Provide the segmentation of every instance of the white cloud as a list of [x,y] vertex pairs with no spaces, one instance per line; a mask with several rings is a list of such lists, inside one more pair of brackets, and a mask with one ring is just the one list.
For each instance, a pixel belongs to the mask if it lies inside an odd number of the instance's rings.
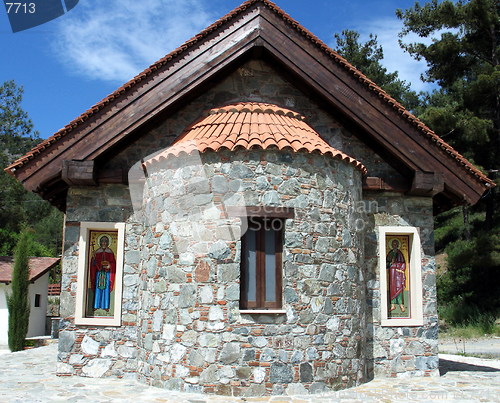
[[82,2],[58,22],[58,30],[54,45],[56,55],[74,71],[88,78],[122,82],[127,81],[151,64],[162,57],[210,24],[215,18],[206,9],[206,3],[202,0],[149,0],[145,1],[129,0],[109,0],[105,1],[87,0]]
[[[368,21],[367,23],[354,29],[360,33],[362,43],[367,40],[370,33],[377,35],[378,44],[382,46],[384,54],[383,64],[389,72],[398,71],[399,78],[411,84],[411,88],[416,91],[429,90],[435,86],[433,84],[421,82],[420,75],[428,69],[425,61],[418,61],[414,59],[399,46],[398,39],[398,34],[402,31],[403,25],[401,21],[395,18],[386,18]],[[409,34],[403,38],[405,43],[417,42],[430,43],[430,39],[425,38],[421,38],[413,34]]]

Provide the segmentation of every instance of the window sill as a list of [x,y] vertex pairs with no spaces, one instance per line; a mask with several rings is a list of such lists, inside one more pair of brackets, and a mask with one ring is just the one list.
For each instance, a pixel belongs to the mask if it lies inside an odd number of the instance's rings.
[[254,310],[240,310],[240,314],[286,314],[286,310],[280,309],[271,309],[267,310],[263,309],[256,309]]
[[384,327],[406,327],[419,326],[423,326],[423,319],[411,318],[395,318],[391,319],[382,319],[381,322],[381,326]]

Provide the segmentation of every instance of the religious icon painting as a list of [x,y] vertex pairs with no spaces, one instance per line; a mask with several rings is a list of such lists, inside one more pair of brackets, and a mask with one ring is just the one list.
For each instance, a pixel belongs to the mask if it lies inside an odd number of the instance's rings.
[[80,251],[84,251],[79,260],[79,274],[78,279],[76,323],[81,324],[112,325],[120,323],[121,303],[124,225],[111,223],[82,223],[80,237]]
[[421,326],[423,322],[423,312],[421,243],[418,228],[406,226],[379,226],[379,272],[381,301],[380,306],[380,318],[382,326]]
[[89,257],[87,271],[87,293],[85,313],[87,317],[114,317],[114,304],[113,298],[115,290],[116,278],[116,263],[118,232],[117,230],[112,231],[90,230],[89,233],[87,257]]
[[386,235],[385,241],[386,249],[386,263],[388,291],[388,318],[409,318],[411,309],[410,302],[409,287],[410,275],[409,240],[409,235]]

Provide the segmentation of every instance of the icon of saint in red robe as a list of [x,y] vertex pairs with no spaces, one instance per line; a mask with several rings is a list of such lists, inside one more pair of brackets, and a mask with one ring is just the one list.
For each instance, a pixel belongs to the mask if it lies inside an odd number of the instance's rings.
[[406,281],[406,262],[403,254],[399,248],[400,244],[398,240],[394,239],[392,242],[392,248],[387,255],[386,259],[387,267],[389,271],[389,297],[391,302],[391,306],[389,312],[396,310],[396,305],[399,305],[401,312],[405,312],[406,309],[404,303],[404,292]]
[[103,309],[109,312],[110,304],[110,295],[114,288],[114,284],[116,272],[116,263],[115,256],[112,250],[109,248],[110,240],[108,236],[102,236],[99,240],[100,248],[95,251],[92,258],[90,268],[90,274],[91,286],[94,291],[94,309]]

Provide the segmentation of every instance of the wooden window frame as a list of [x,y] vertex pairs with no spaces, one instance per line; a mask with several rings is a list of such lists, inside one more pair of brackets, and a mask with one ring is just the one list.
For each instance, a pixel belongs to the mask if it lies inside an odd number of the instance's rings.
[[[256,232],[256,301],[248,301],[246,298],[247,288],[245,282],[247,272],[246,261],[247,245],[244,234],[241,239],[241,266],[240,289],[240,310],[274,310],[281,309],[282,305],[283,273],[282,267],[283,261],[283,246],[285,222],[286,218],[293,218],[294,214],[293,208],[260,206],[255,207],[247,207],[239,211],[241,215],[245,215],[250,223],[261,224],[262,226]],[[280,220],[280,230],[274,230],[275,242],[275,289],[276,301],[265,301],[266,287],[266,269],[265,262],[266,254],[265,247],[266,221],[273,228],[272,223],[276,220]]]

